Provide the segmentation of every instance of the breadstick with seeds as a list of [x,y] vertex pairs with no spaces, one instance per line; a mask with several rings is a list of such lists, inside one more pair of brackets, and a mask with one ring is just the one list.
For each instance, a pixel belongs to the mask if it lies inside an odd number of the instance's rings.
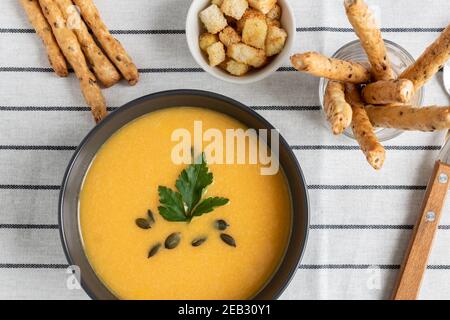
[[365,102],[371,104],[379,105],[383,105],[395,103],[405,103],[409,102],[412,97],[414,93],[414,87],[413,83],[409,80],[405,79],[398,79],[396,80],[382,80],[372,83],[368,84],[363,88],[362,93]]
[[82,51],[79,44],[76,36],[73,31],[67,28],[65,20],[61,11],[54,0],[39,0],[43,12],[48,21],[51,26],[56,39],[62,51],[74,70],[80,82],[82,92],[93,114],[95,121],[98,122],[107,115],[105,100],[98,85],[94,76],[89,69]]
[[112,36],[101,18],[98,10],[92,0],[72,0],[79,8],[82,16],[89,27],[92,31],[110,59],[116,66],[130,85],[135,85],[139,79],[139,74],[137,69],[132,60],[118,40]]
[[[110,87],[118,82],[121,77],[115,67],[98,46],[92,36],[89,32],[86,25],[81,18],[71,0],[56,0],[57,3],[64,17],[69,25],[67,26],[72,29],[76,35],[83,51],[92,68],[94,73],[101,83],[106,87]],[[74,19],[73,26],[70,26],[69,19]]]
[[53,35],[52,30],[50,26],[42,13],[41,8],[37,0],[20,0],[21,4],[25,11],[31,24],[32,24],[37,34],[42,40],[46,48],[50,64],[54,70],[57,75],[61,77],[65,77],[68,75],[68,71],[67,64],[63,55]]
[[370,81],[371,76],[369,70],[359,63],[346,61],[337,59],[329,58],[317,52],[305,52],[307,53],[296,54],[291,57],[291,61],[294,67],[299,71],[305,72],[319,77],[323,77],[332,80],[352,83],[357,84],[366,83]]
[[324,100],[324,110],[327,116],[327,119],[331,126],[332,130],[335,135],[341,134],[351,123],[352,119],[352,109],[345,99],[345,87],[343,83],[335,81],[329,81],[326,90]]
[[418,107],[401,105],[393,106],[374,106],[370,105],[365,108],[372,124],[377,127],[392,128],[396,128],[404,130],[410,130],[430,132],[440,130],[445,130],[450,129],[450,106],[444,107],[438,107],[434,106],[426,107]]
[[415,91],[419,90],[438,70],[444,66],[446,62],[450,57],[450,24],[441,34],[437,40],[426,49],[422,55],[418,58],[416,62],[407,68],[399,77],[402,78],[411,80],[414,84]]
[[373,76],[377,80],[390,80],[395,78],[395,74],[391,66],[387,53],[384,41],[372,11],[368,7],[366,3],[362,0],[345,0],[344,3],[348,19],[353,27],[356,34],[359,37],[361,44],[365,51],[371,64]]
[[365,110],[363,102],[361,100],[359,89],[354,84],[346,84],[346,99],[352,107],[353,114],[352,121],[352,127],[353,133],[369,163],[374,169],[379,170],[383,165],[385,158],[385,150],[378,140],[375,134],[371,123]]

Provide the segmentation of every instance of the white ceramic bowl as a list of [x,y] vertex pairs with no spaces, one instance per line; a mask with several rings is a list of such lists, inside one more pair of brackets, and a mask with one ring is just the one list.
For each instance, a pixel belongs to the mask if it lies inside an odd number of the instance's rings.
[[218,67],[211,67],[208,63],[207,57],[201,50],[199,46],[199,37],[204,28],[199,18],[199,13],[208,6],[212,2],[209,0],[193,0],[188,12],[186,22],[186,36],[189,49],[193,57],[200,66],[207,72],[217,78],[232,83],[241,84],[252,83],[263,79],[276,71],[289,56],[293,46],[296,32],[296,25],[292,7],[289,4],[289,0],[278,0],[278,3],[282,9],[281,25],[286,31],[288,35],[285,46],[280,54],[274,57],[270,63],[260,69],[255,69],[243,76],[234,76],[224,71]]

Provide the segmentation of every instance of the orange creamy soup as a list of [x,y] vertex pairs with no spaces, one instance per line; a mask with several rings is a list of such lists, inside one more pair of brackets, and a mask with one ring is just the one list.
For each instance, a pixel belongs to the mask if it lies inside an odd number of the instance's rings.
[[[265,176],[260,173],[261,164],[207,164],[214,177],[213,183],[208,187],[206,196],[219,196],[229,198],[229,203],[199,217],[195,217],[190,223],[166,221],[159,213],[158,186],[166,186],[174,190],[177,177],[189,165],[175,165],[171,159],[171,153],[176,142],[171,140],[172,132],[179,128],[186,128],[192,132],[195,119],[203,121],[203,129],[216,128],[223,132],[231,128],[247,129],[243,124],[221,113],[194,107],[176,107],[154,112],[139,118],[121,129],[102,146],[88,170],[81,190],[79,202],[79,221],[86,254],[94,270],[106,286],[120,299],[248,299],[255,295],[270,278],[277,268],[285,252],[291,226],[291,204],[288,187],[281,170],[275,175]],[[148,209],[152,210],[155,221],[148,230],[137,227],[136,218],[146,219]],[[168,234],[179,233],[180,241],[177,247],[169,250],[163,247]],[[220,233],[231,235],[237,247],[230,246],[221,239]],[[225,220],[229,226],[225,231],[220,231],[214,226],[219,219]],[[148,258],[149,249],[160,242],[162,246],[156,254]],[[196,248],[190,243],[199,237],[207,240]]]

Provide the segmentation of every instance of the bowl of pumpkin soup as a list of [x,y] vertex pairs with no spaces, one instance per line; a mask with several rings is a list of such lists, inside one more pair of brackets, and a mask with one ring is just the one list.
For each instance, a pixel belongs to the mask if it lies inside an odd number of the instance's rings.
[[309,209],[306,183],[297,160],[286,142],[266,120],[246,106],[229,98],[213,93],[194,90],[176,90],[152,94],[133,101],[114,111],[88,134],[74,154],[65,174],[60,194],[59,213],[60,232],[64,250],[70,265],[82,287],[93,299],[160,300],[214,300],[275,299],[279,297],[295,274],[306,245]]

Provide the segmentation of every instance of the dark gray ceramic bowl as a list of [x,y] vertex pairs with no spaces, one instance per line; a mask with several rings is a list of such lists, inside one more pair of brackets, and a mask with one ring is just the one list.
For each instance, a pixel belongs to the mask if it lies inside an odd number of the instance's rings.
[[[192,90],[177,90],[157,93],[142,97],[127,104],[113,112],[90,132],[82,142],[71,159],[64,177],[60,194],[59,209],[59,224],[61,240],[69,264],[79,266],[81,273],[81,285],[92,299],[117,299],[106,287],[94,272],[84,252],[79,226],[78,209],[79,193],[84,176],[92,160],[99,149],[108,138],[127,123],[141,116],[157,110],[177,106],[190,106],[201,107],[217,111],[228,115],[238,120],[250,128],[259,129],[273,129],[272,125],[259,115],[244,105],[229,98],[214,93]],[[308,194],[304,177],[295,156],[284,139],[280,136],[280,164],[287,178],[292,198],[293,215],[291,232],[287,250],[279,268],[268,282],[253,299],[266,300],[278,298],[287,286],[294,275],[304,251],[307,238],[309,218]],[[270,134],[267,140],[270,141]]]

